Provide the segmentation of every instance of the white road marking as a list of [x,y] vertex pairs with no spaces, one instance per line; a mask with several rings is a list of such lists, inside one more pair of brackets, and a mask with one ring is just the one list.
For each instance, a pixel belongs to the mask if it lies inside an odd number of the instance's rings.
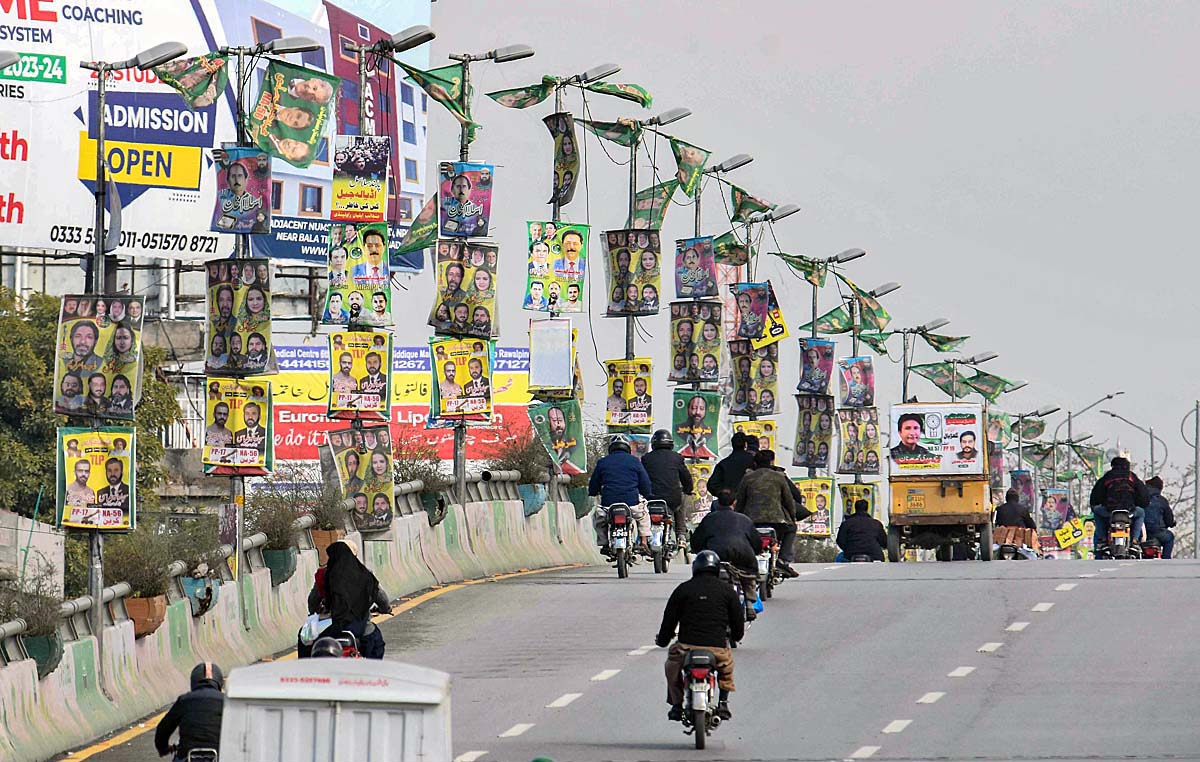
[[883,728],[881,732],[885,734],[899,734],[911,724],[912,720],[907,719],[893,721]]
[[566,693],[549,704],[546,705],[546,708],[562,708],[567,706],[575,700],[583,695],[580,693]]
[[819,570],[813,570],[809,571],[804,571],[800,572],[801,577],[802,576],[807,576],[812,575],[818,573]]
[[600,672],[590,678],[591,681],[605,681],[618,674],[622,670],[616,669],[608,669]]
[[1022,621],[1017,621],[1019,622],[1014,622],[1007,627],[1005,631],[1015,632],[1019,632],[1024,630],[1031,623]]
[[638,656],[643,655],[654,649],[657,646],[651,645],[645,645],[631,651],[626,655],[633,656]]
[[454,762],[475,762],[484,756],[488,753],[486,750],[472,750],[464,753],[454,758]]
[[1088,574],[1083,574],[1077,575],[1081,578],[1093,578],[1098,575],[1094,573],[1090,573]]
[[1040,602],[1030,609],[1033,612],[1048,612],[1055,604],[1052,602]]
[[1004,644],[1000,642],[987,642],[980,646],[976,651],[980,653],[989,653],[997,651]]
[[1059,585],[1054,589],[1057,591],[1069,591],[1074,589],[1077,585],[1077,583],[1064,583]]
[[499,735],[500,738],[507,738],[520,736],[536,725],[533,723],[518,723]]
[[850,755],[850,759],[866,759],[871,757],[880,750],[881,746],[862,746]]
[[917,704],[933,704],[946,695],[945,692],[927,692],[917,700]]
[[976,668],[972,666],[960,666],[946,675],[949,677],[964,677],[972,673]]
[[1109,572],[1118,570],[1117,567],[1106,567],[1099,570],[1102,572]]
[[848,567],[846,564],[842,564],[836,565],[831,566],[823,567],[824,570],[840,570]]
[[1123,562],[1118,564],[1121,567],[1133,566],[1135,564],[1132,562]]

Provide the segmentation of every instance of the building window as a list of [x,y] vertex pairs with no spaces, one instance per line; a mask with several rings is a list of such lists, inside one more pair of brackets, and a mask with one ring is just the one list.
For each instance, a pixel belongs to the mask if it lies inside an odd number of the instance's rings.
[[358,62],[358,52],[353,48],[354,42],[345,36],[338,35],[339,47],[339,55],[343,60],[354,63]]
[[320,186],[300,183],[299,188],[299,213],[301,216],[318,217],[322,216],[322,206],[323,188]]
[[385,114],[391,113],[390,96],[386,93],[380,93],[379,98],[379,112]]
[[427,113],[428,109],[428,99],[427,94],[423,93],[421,94],[422,111],[423,113]]
[[415,145],[416,143],[416,136],[415,125],[411,122],[407,121],[403,121],[402,127],[403,133],[403,138],[404,142]]
[[323,47],[316,50],[301,53],[301,59],[304,65],[313,68],[319,69],[323,71],[327,69],[326,65],[325,50]]
[[402,103],[411,106],[413,105],[413,87],[407,84],[401,83],[401,97]]
[[273,213],[282,213],[283,182],[279,180],[273,180],[271,186],[271,208]]
[[315,156],[313,163],[324,165],[329,165],[329,139],[326,137],[322,137],[318,143]]
[[407,220],[412,220],[412,199],[405,197],[399,197],[397,201],[400,219]]
[[265,21],[251,17],[253,35],[256,44],[262,44],[282,37],[282,29]]
[[367,26],[361,24],[357,24],[357,31],[359,36],[362,41],[366,42],[370,41],[370,31]]
[[418,164],[416,160],[410,159],[404,159],[404,165],[405,179],[408,181],[414,182],[418,181]]

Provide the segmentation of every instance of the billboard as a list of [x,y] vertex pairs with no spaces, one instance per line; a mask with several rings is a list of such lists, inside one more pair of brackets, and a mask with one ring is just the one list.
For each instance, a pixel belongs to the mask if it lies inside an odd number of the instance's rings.
[[891,422],[892,441],[898,443],[889,450],[892,477],[909,474],[920,475],[984,475],[984,455],[980,448],[983,441],[982,406],[976,403],[921,403],[892,405]]

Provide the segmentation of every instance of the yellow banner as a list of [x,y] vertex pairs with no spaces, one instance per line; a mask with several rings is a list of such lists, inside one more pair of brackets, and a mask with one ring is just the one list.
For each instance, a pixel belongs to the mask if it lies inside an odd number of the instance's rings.
[[[276,404],[287,405],[311,404],[328,406],[330,378],[328,373],[290,371],[271,376],[273,400]],[[429,372],[394,372],[392,376],[392,405],[429,405],[431,396],[431,378]],[[527,404],[531,399],[526,387],[527,373],[497,372],[492,376],[494,404]]]
[[[200,147],[154,144],[145,144],[106,140],[105,145],[109,166],[107,176],[116,183],[121,183],[189,189],[196,189],[199,185],[202,152]],[[80,134],[79,149],[78,178],[82,180],[96,180],[96,141],[87,137],[87,132],[83,130]]]

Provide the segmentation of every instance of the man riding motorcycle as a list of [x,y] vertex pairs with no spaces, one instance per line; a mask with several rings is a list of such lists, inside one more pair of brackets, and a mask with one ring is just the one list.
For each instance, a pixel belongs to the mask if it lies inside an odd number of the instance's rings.
[[1145,518],[1145,509],[1149,502],[1149,493],[1144,483],[1135,475],[1131,473],[1129,461],[1122,457],[1114,457],[1111,462],[1111,468],[1094,485],[1090,497],[1095,526],[1094,547],[1098,549],[1107,544],[1111,511],[1121,509],[1129,511],[1131,519],[1131,539],[1139,542]]
[[663,428],[654,433],[651,442],[651,451],[642,456],[641,463],[650,479],[654,499],[663,500],[672,512],[676,536],[682,545],[685,529],[685,517],[683,507],[683,496],[692,492],[694,486],[692,477],[682,456],[674,451],[674,440],[672,434]]
[[[721,560],[714,551],[704,550],[696,556],[692,564],[693,576],[673,591],[666,605],[655,643],[660,647],[670,646],[664,668],[667,682],[667,700],[671,707],[667,719],[681,721],[684,692],[682,669],[686,652],[696,648],[713,652],[717,662],[719,697],[716,715],[727,721],[732,715],[728,705],[729,694],[735,690],[733,677],[734,663],[729,641],[738,642],[744,635],[743,607],[735,591],[718,577]],[[670,644],[678,626],[678,642]]]
[[[601,506],[606,508],[617,503],[626,503],[637,526],[641,551],[649,552],[650,523],[648,513],[638,497],[652,498],[653,491],[648,474],[639,460],[632,455],[630,444],[624,436],[616,435],[610,442],[607,455],[597,462],[589,481],[588,496],[599,496]],[[593,515],[593,523],[600,546],[605,549],[608,545],[607,532],[607,516],[605,511],[597,510]]]
[[858,555],[865,555],[870,557],[872,561],[884,561],[884,549],[887,544],[887,535],[882,523],[869,514],[869,502],[865,499],[857,499],[854,504],[854,512],[843,520],[836,537],[836,543],[842,551],[838,560],[851,560]]
[[1145,513],[1145,527],[1148,540],[1152,539],[1157,540],[1162,547],[1162,559],[1171,559],[1175,538],[1174,533],[1169,530],[1176,525],[1176,520],[1168,502],[1162,494],[1163,482],[1160,477],[1156,476],[1147,480],[1146,484],[1150,497]]
[[691,534],[691,549],[694,554],[707,550],[716,552],[721,560],[733,566],[738,571],[745,599],[747,620],[753,620],[756,616],[753,605],[757,600],[756,583],[757,565],[756,556],[760,540],[753,522],[746,516],[733,510],[733,495],[725,488],[717,497],[717,502]]
[[717,463],[709,479],[708,488],[710,494],[718,495],[722,489],[727,489],[735,495],[745,473],[754,467],[754,454],[747,451],[747,436],[742,432],[736,432],[731,436],[730,443],[732,451],[728,456]]
[[796,529],[797,506],[792,493],[793,486],[784,472],[774,467],[774,451],[761,449],[755,456],[755,468],[743,476],[735,498],[736,510],[750,517],[756,526],[773,528],[780,545],[778,567],[786,576],[795,577],[799,575],[791,567]]
[[154,741],[159,756],[165,756],[171,751],[170,738],[178,728],[179,740],[176,746],[174,759],[178,762],[186,759],[189,752],[198,749],[219,749],[224,697],[222,692],[224,677],[220,667],[210,662],[202,662],[194,667],[190,676],[190,691],[178,698],[157,726]]

